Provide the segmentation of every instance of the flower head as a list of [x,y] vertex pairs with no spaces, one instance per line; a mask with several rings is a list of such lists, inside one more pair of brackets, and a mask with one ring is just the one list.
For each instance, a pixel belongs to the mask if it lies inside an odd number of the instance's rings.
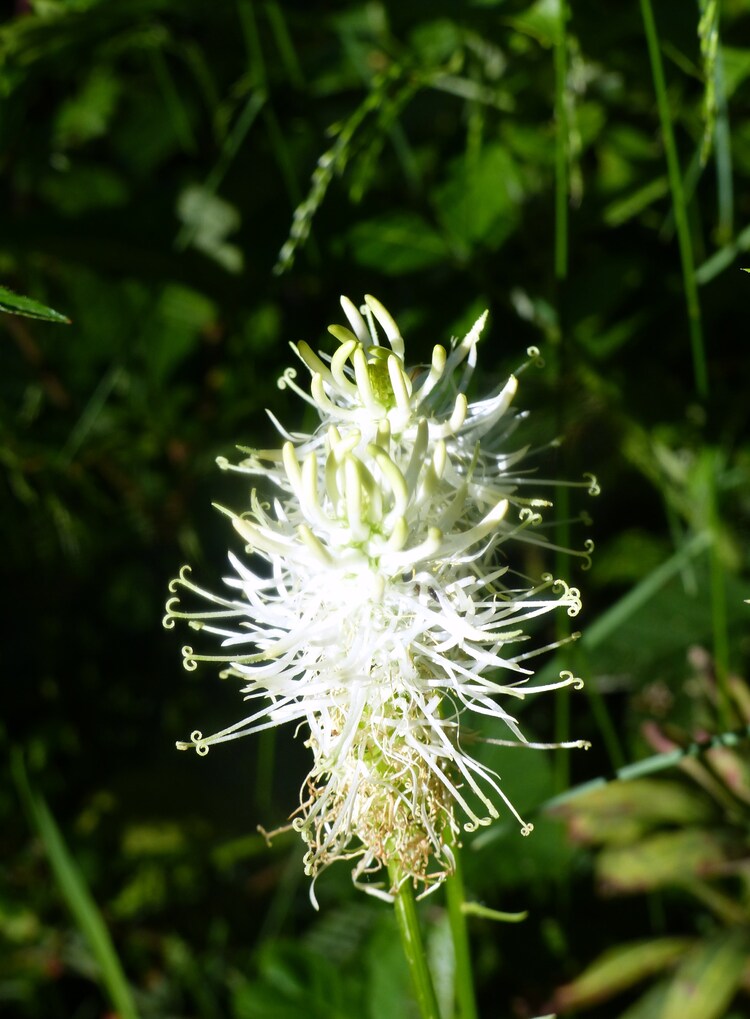
[[[166,626],[179,619],[220,640],[221,653],[202,654],[183,648],[187,669],[202,661],[222,662],[225,674],[238,678],[251,709],[246,718],[207,738],[197,731],[181,747],[205,753],[211,745],[287,722],[299,724],[314,758],[292,824],[309,846],[304,865],[312,877],[333,860],[353,857],[355,882],[387,865],[430,890],[452,867],[451,846],[461,831],[491,823],[502,800],[517,817],[524,835],[531,830],[504,796],[497,776],[465,750],[467,718],[485,715],[504,722],[515,742],[529,745],[515,719],[501,702],[581,681],[566,672],[550,686],[526,686],[529,676],[526,622],[559,606],[575,616],[581,605],[578,591],[546,574],[534,585],[512,573],[505,554],[514,540],[546,541],[535,529],[547,500],[521,498],[514,468],[525,452],[506,448],[519,417],[508,409],[517,386],[515,376],[488,398],[470,404],[466,393],[486,312],[459,344],[435,347],[430,365],[412,372],[404,362],[404,342],[392,317],[376,299],[367,296],[361,310],[342,297],[349,327],[331,326],[340,348],[330,357],[300,342],[294,349],[311,374],[309,394],[298,385],[292,368],[280,380],[317,409],[321,425],[311,434],[290,433],[276,423],[284,442],[279,450],[250,450],[236,467],[221,458],[220,467],[262,477],[276,489],[270,505],[253,490],[249,508],[239,515],[223,508],[245,544],[246,558],[229,553],[234,573],[226,579],[228,594],[219,596],[196,587],[185,567],[171,590],[186,589],[211,603],[208,611],[184,611],[177,596],[168,602]],[[366,890],[388,897],[392,888],[367,881]]]

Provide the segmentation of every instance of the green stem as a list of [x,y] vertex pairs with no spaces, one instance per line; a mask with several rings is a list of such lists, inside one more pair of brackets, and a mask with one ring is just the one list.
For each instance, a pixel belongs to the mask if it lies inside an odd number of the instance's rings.
[[720,543],[721,522],[719,513],[716,474],[718,465],[715,457],[710,466],[710,473],[708,481],[709,515],[709,524],[712,536],[709,558],[710,566],[710,595],[712,630],[712,645],[717,691],[719,724],[723,728],[728,728],[731,710],[728,684],[729,670],[729,643],[726,587]]
[[673,130],[657,30],[654,18],[651,0],[639,0],[647,43],[665,152],[683,275],[696,391],[701,399],[707,399],[709,389],[700,308],[698,297],[693,254],[681,174]]
[[399,887],[394,906],[403,949],[409,968],[416,997],[422,1019],[440,1019],[439,1011],[421,934],[419,927],[413,888],[408,878],[400,882],[400,875],[396,864],[392,864],[388,867],[392,884]]
[[718,211],[717,240],[722,247],[730,243],[734,232],[734,207],[731,140],[722,50],[717,47],[714,75],[717,105],[716,121],[714,137]]
[[555,86],[555,242],[555,276],[557,280],[566,279],[568,271],[568,141],[569,135],[566,102],[567,54],[566,24],[568,13],[566,0],[560,0],[559,9],[559,23],[554,52]]
[[465,907],[465,895],[461,859],[458,845],[454,841],[451,846],[455,861],[455,869],[453,875],[446,879],[446,896],[451,934],[453,942],[456,972],[455,979],[455,987],[458,1006],[458,1019],[478,1019],[471,962],[471,956]]
[[[566,298],[569,251],[568,223],[569,217],[568,193],[569,129],[566,102],[567,60],[567,33],[568,5],[566,0],[560,0],[557,33],[554,50],[555,94],[555,211],[554,268],[557,296],[557,309],[559,336],[558,382],[558,435],[565,433],[565,413],[564,396],[568,356]],[[560,550],[570,548],[569,495],[567,489],[561,488],[556,498],[555,540]],[[568,691],[558,691],[555,698],[555,740],[563,743],[569,739],[570,708]],[[569,783],[569,757],[565,754],[557,754],[554,761],[555,788],[560,793]],[[568,614],[558,614],[556,620],[557,639],[562,642],[569,638],[571,630]],[[556,576],[563,576],[568,554],[559,550],[556,554]],[[561,454],[559,460],[560,474],[565,474]]]
[[750,742],[750,725],[740,729],[721,733],[705,740],[691,742],[687,746],[657,754],[617,769],[613,777],[600,776],[572,788],[546,801],[537,808],[534,813],[544,812],[585,795],[595,789],[601,788],[615,781],[629,781],[649,776],[680,765],[685,759],[698,759],[713,749],[721,747],[735,748]]
[[[684,286],[687,305],[696,389],[699,398],[706,400],[709,389],[696,276],[685,199],[673,131],[656,27],[650,0],[640,0],[661,124],[682,266]],[[718,714],[721,724],[726,724],[728,713],[727,673],[728,663],[728,639],[723,567],[715,539],[710,551],[711,587],[711,611],[713,647],[719,694]],[[714,473],[708,479],[712,531],[716,536],[719,528],[718,498]]]

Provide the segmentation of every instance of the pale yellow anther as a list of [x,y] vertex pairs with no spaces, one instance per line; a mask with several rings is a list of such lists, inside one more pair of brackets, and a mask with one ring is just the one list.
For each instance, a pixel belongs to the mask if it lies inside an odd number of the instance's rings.
[[410,402],[410,384],[408,378],[405,374],[400,361],[396,356],[390,355],[387,363],[389,376],[397,407],[403,414],[408,415],[411,409]]
[[360,531],[362,520],[362,487],[358,469],[358,462],[352,457],[347,457],[344,463],[344,484],[348,524],[356,532]]
[[284,555],[288,554],[289,548],[289,540],[283,537],[279,537],[267,528],[256,524],[244,517],[239,517],[227,512],[238,534],[246,541],[249,551],[255,551],[259,550]]
[[378,524],[383,519],[383,491],[382,487],[365,464],[358,460],[358,470],[360,483],[367,500],[367,508],[366,517],[371,524]]
[[325,467],[325,487],[329,498],[335,506],[338,502],[341,495],[338,482],[338,476],[339,462],[332,450],[326,458]]
[[465,421],[468,409],[468,402],[465,394],[462,393],[457,396],[454,408],[448,423],[448,427],[453,434],[458,431],[463,425]]
[[400,551],[404,546],[408,538],[409,532],[408,524],[403,516],[397,518],[393,526],[392,532],[387,541],[387,548],[391,551]]
[[332,447],[331,452],[338,463],[341,463],[345,457],[355,449],[361,440],[361,433],[357,430],[353,430],[344,436]]
[[282,446],[282,457],[284,466],[287,476],[294,491],[298,498],[302,485],[302,477],[300,467],[293,444],[289,440]]
[[403,360],[404,352],[404,342],[397,325],[392,317],[385,307],[377,299],[370,295],[365,295],[365,302],[383,329],[396,356]]
[[375,443],[387,453],[389,453],[391,437],[391,429],[389,420],[386,417],[378,422],[376,438]]
[[454,554],[468,548],[484,538],[493,531],[506,514],[508,506],[508,500],[500,500],[485,516],[477,525],[446,539],[443,548],[444,554]]
[[395,502],[394,513],[399,516],[405,513],[409,499],[409,491],[404,476],[391,458],[374,444],[369,444],[368,453],[374,457],[385,479],[393,494]]
[[424,399],[434,388],[441,379],[446,366],[447,356],[445,348],[437,344],[433,349],[431,366],[428,374],[419,392],[420,398]]
[[334,559],[307,525],[301,523],[297,529],[300,537],[305,545],[315,556],[321,564],[330,567],[334,565]]
[[419,550],[423,559],[434,555],[439,549],[443,541],[443,533],[439,528],[433,527],[428,528],[428,535],[424,542],[413,551]]
[[306,342],[302,340],[297,344],[290,344],[292,348],[297,354],[310,371],[312,375],[318,374],[329,385],[333,384],[331,373],[328,367]]
[[258,534],[257,529],[252,523],[245,519],[239,517],[233,516],[232,521],[234,527],[237,532],[243,539],[251,549],[255,548]]
[[366,349],[373,342],[365,321],[356,305],[347,297],[342,295],[340,299],[341,306],[347,318],[356,337],[363,345]]
[[436,493],[439,486],[439,478],[436,473],[433,460],[429,464],[423,475],[419,493],[418,492],[417,501],[422,501],[430,498]]
[[328,327],[328,331],[342,344],[350,343],[352,342],[356,344],[358,340],[357,336],[350,330],[344,326],[336,325],[332,325]]
[[408,487],[412,490],[415,486],[423,463],[429,440],[429,427],[426,418],[421,418],[418,423],[410,460],[405,475]]
[[357,387],[364,407],[372,414],[382,413],[383,409],[376,400],[371,383],[370,374],[364,350],[361,346],[357,346],[352,355],[352,359]]
[[346,393],[351,396],[356,396],[357,392],[357,388],[346,376],[344,372],[344,366],[358,345],[355,338],[341,345],[331,359],[331,372],[337,386]]
[[311,451],[303,462],[301,474],[302,478],[302,489],[310,505],[316,510],[321,510],[318,489],[318,466],[317,457],[315,453]]
[[323,385],[323,381],[320,375],[317,374],[312,377],[310,388],[315,404],[319,410],[336,418],[347,420],[356,420],[357,410],[336,405],[330,400],[325,392]]
[[436,443],[433,458],[433,465],[436,476],[438,479],[442,478],[445,468],[447,460],[447,453],[445,441],[440,440]]

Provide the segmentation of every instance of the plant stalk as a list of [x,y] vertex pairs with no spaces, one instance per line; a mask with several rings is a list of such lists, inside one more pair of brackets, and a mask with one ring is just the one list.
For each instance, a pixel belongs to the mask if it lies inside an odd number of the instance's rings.
[[465,896],[461,858],[458,844],[454,840],[451,846],[455,860],[454,874],[446,879],[446,896],[451,934],[454,949],[455,965],[455,991],[458,1008],[457,1019],[478,1019],[478,1014],[475,996],[470,947],[466,914],[464,910]]
[[428,966],[424,945],[419,926],[413,889],[409,879],[401,880],[397,865],[391,864],[388,869],[392,885],[399,887],[394,905],[397,922],[404,952],[410,972],[421,1019],[440,1019],[436,996]]
[[681,262],[696,390],[700,399],[704,400],[708,397],[709,389],[700,307],[698,296],[692,245],[681,173],[673,130],[658,36],[651,0],[640,0],[640,5],[648,49],[666,159]]

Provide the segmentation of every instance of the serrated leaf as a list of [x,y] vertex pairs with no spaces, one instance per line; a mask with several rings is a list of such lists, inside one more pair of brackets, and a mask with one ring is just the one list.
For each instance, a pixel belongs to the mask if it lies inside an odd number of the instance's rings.
[[673,978],[660,1019],[722,1019],[739,986],[745,967],[749,945],[745,938],[738,934],[724,932],[711,940],[695,947],[685,958]]
[[695,943],[691,938],[667,937],[656,939],[650,939],[615,947],[605,952],[575,980],[556,991],[552,1004],[558,1010],[586,1007],[603,1001],[672,965]]
[[0,311],[8,313],[52,322],[70,324],[70,319],[35,300],[15,293],[7,288],[0,286]]
[[699,829],[686,829],[661,833],[644,839],[635,845],[605,849],[599,856],[596,863],[597,878],[603,891],[609,894],[621,894],[646,891],[668,885],[681,885],[696,877],[705,877],[717,871],[726,861],[726,853],[720,839],[707,831]]

